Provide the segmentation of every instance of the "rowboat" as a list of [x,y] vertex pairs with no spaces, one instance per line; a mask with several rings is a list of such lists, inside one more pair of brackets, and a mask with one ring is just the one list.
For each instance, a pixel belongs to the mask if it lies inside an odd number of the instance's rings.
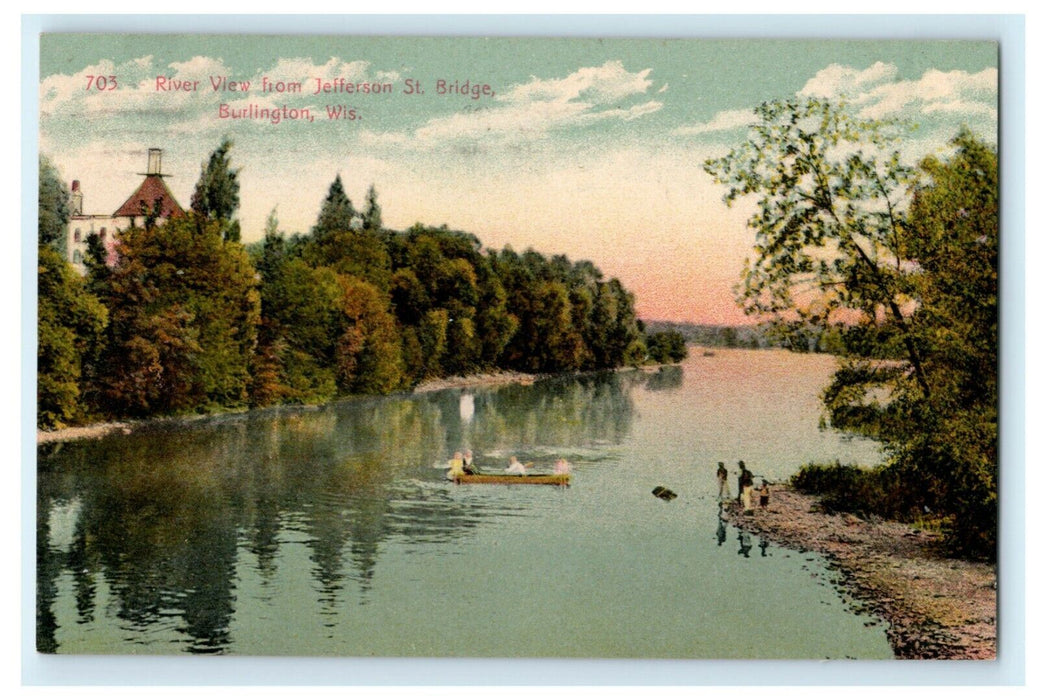
[[464,474],[452,479],[457,484],[471,483],[476,484],[535,484],[569,486],[570,474],[536,474],[528,475],[506,474]]

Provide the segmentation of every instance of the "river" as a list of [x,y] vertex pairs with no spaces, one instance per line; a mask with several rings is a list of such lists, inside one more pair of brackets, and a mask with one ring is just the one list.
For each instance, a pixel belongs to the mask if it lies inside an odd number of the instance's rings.
[[[743,459],[756,475],[782,480],[807,460],[875,463],[882,457],[874,443],[819,428],[819,394],[835,364],[832,357],[774,351],[717,350],[709,357],[698,347],[681,366],[562,377],[517,385],[345,400],[319,408],[277,408],[201,419],[156,421],[121,435],[38,447],[37,538],[37,649],[56,653],[456,657],[892,659],[882,623],[843,600],[835,575],[817,555],[787,550],[719,521],[714,473],[719,459],[729,465],[733,489],[736,460]],[[504,468],[510,454],[547,469],[560,456],[573,463],[572,487],[453,485],[443,479],[451,453],[467,446],[485,472]],[[678,496],[666,502],[651,493],[660,484]]]

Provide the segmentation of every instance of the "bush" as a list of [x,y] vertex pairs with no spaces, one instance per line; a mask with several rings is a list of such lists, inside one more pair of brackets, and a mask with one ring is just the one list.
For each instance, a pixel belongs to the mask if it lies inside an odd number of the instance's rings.
[[802,492],[820,496],[820,505],[828,512],[848,512],[864,517],[872,515],[904,521],[911,521],[931,512],[931,508],[926,507],[928,495],[922,494],[911,479],[907,479],[900,471],[888,466],[868,468],[838,463],[820,464],[811,463],[801,468],[790,480],[791,486]]

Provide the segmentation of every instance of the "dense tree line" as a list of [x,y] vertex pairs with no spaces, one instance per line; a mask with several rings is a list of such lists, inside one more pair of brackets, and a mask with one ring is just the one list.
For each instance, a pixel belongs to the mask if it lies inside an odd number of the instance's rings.
[[741,291],[747,312],[779,318],[777,326],[790,337],[799,329],[826,341],[841,354],[841,363],[823,397],[831,425],[877,437],[889,448],[891,458],[872,483],[887,484],[903,518],[934,518],[946,533],[952,551],[989,558],[994,557],[997,513],[998,172],[996,151],[965,130],[952,141],[953,154],[945,159],[927,157],[916,168],[904,164],[897,147],[898,124],[857,118],[841,105],[819,100],[782,100],[761,105],[747,141],[727,155],[704,164],[717,181],[728,186],[727,202],[746,196],[756,197],[757,210],[747,224],[756,234],[756,257],[748,266]]
[[143,216],[143,224],[120,232],[114,264],[107,264],[104,248],[97,236],[88,237],[87,276],[78,276],[58,252],[68,218],[68,195],[52,165],[40,160],[40,276],[39,425],[47,427],[113,417],[177,414],[226,408],[326,401],[340,395],[400,391],[428,378],[502,369],[541,373],[604,369],[647,361],[648,350],[642,326],[635,316],[633,296],[615,279],[606,280],[593,263],[526,252],[487,250],[472,234],[417,224],[404,232],[385,229],[375,187],[368,189],[363,206],[355,209],[338,176],[332,181],[311,231],[289,235],[280,230],[276,210],[269,215],[263,240],[243,247],[235,214],[239,205],[238,170],[231,166],[231,141],[223,141],[203,164],[187,215],[163,222]]

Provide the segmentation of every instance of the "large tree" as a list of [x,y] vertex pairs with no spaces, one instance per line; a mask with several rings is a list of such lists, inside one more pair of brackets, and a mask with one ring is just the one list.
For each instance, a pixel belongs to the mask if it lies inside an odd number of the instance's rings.
[[255,271],[241,245],[224,241],[219,221],[195,222],[192,216],[174,219],[150,229],[130,229],[121,233],[117,250],[118,260],[107,283],[106,303],[111,311],[110,340],[105,361],[109,370],[105,381],[104,394],[107,411],[117,415],[179,412],[205,409],[211,405],[230,406],[246,404],[259,310]]
[[892,324],[897,330],[915,382],[925,395],[930,388],[905,305],[911,301],[906,281],[913,265],[903,257],[908,186],[913,174],[895,149],[898,124],[857,118],[841,105],[814,99],[790,99],[761,104],[755,111],[758,117],[746,141],[724,157],[706,161],[704,168],[720,183],[730,187],[724,199],[730,204],[739,197],[755,197],[758,208],[747,224],[756,234],[755,256],[745,273],[740,298],[748,312],[793,316],[799,311],[829,321],[865,318]]

